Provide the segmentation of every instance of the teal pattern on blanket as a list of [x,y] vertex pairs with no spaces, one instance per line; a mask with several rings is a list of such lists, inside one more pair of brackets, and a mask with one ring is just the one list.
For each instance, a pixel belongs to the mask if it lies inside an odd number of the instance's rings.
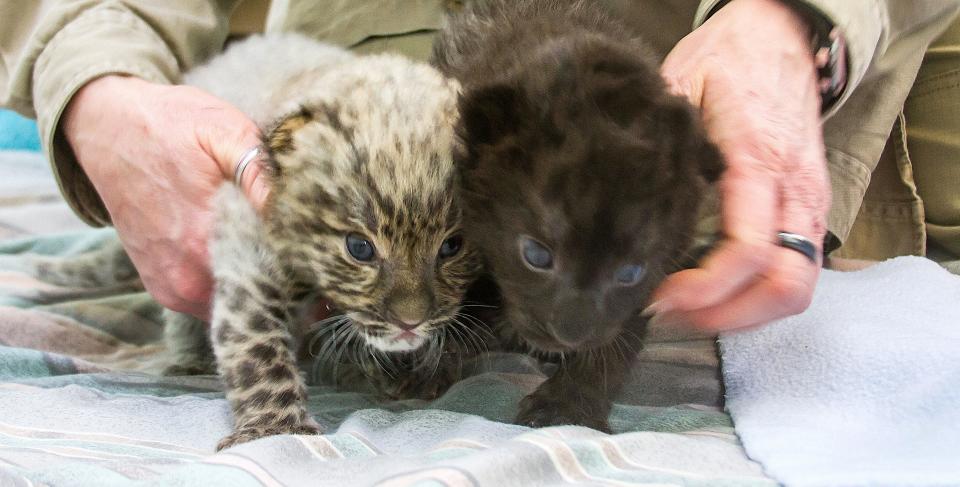
[[509,424],[519,400],[544,378],[544,366],[529,357],[515,354],[490,353],[477,360],[472,373],[435,401],[386,401],[360,385],[347,391],[326,385],[310,386],[310,411],[330,434],[312,437],[272,437],[214,454],[213,445],[230,430],[229,409],[216,376],[168,378],[154,375],[164,363],[159,307],[143,292],[63,289],[32,279],[23,263],[30,253],[68,257],[94,249],[116,236],[108,229],[58,237],[0,242],[0,485],[130,485],[134,480],[146,485],[427,485],[521,485],[609,483],[756,486],[776,485],[742,451],[727,416],[717,405],[716,363],[702,362],[703,343],[670,341],[650,344],[611,418],[614,436],[572,426],[536,430]]
[[0,150],[40,151],[40,143],[38,129],[35,121],[23,117],[12,111],[0,109]]

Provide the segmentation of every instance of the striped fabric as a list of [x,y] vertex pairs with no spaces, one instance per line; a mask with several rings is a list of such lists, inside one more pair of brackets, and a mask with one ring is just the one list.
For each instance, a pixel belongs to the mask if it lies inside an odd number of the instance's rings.
[[572,426],[536,430],[509,424],[521,397],[535,388],[549,370],[526,355],[486,354],[469,367],[473,372],[437,401],[386,401],[378,398],[363,384],[347,390],[321,384],[310,387],[310,410],[330,434],[308,437],[281,436],[263,439],[214,454],[213,447],[230,429],[229,409],[216,376],[166,378],[155,376],[163,358],[158,306],[144,293],[56,288],[34,280],[25,272],[24,254],[71,255],[95,248],[115,235],[106,230],[0,242],[0,486],[224,485],[229,487],[316,485],[451,486],[474,485],[656,485],[755,486],[777,485],[743,454],[728,417],[719,406],[720,390],[713,340],[692,340],[657,332],[610,417],[614,436]]

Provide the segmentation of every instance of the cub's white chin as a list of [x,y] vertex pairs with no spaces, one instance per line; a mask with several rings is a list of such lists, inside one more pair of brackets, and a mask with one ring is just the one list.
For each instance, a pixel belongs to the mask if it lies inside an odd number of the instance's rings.
[[418,334],[413,336],[407,336],[400,338],[403,332],[399,332],[389,336],[376,337],[364,336],[367,343],[378,350],[385,352],[404,352],[416,350],[424,344],[428,339]]

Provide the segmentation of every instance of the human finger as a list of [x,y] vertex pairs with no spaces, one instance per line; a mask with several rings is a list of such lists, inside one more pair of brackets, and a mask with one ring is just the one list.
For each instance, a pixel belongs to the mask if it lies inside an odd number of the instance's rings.
[[670,310],[688,311],[714,306],[736,294],[740,289],[747,285],[770,264],[770,256],[773,251],[772,236],[776,234],[775,223],[778,204],[777,179],[773,173],[765,169],[766,163],[757,160],[751,151],[735,147],[728,154],[729,166],[721,180],[721,194],[722,216],[725,238],[716,249],[706,257],[699,268],[679,272],[667,278],[654,295],[654,312],[664,312]]
[[676,314],[671,319],[676,322],[681,322],[704,330],[719,331],[755,326],[798,313],[806,309],[810,304],[819,273],[819,267],[813,264],[803,255],[790,249],[780,248],[775,253],[773,265],[767,273],[759,275],[755,281],[741,292],[732,298],[714,306]]

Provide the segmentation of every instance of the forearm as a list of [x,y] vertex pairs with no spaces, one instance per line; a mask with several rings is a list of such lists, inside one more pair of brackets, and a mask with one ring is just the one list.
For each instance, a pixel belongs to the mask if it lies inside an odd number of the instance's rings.
[[108,223],[107,213],[84,173],[77,164],[70,148],[60,132],[61,119],[67,106],[77,91],[92,80],[111,73],[132,75],[156,83],[178,82],[181,71],[206,58],[221,47],[227,32],[226,18],[237,0],[200,2],[183,0],[156,2],[146,0],[106,1],[84,0],[67,2],[54,0],[27,2],[0,0],[0,18],[4,19],[0,37],[0,103],[38,120],[42,143],[66,198],[78,214],[91,224]]

